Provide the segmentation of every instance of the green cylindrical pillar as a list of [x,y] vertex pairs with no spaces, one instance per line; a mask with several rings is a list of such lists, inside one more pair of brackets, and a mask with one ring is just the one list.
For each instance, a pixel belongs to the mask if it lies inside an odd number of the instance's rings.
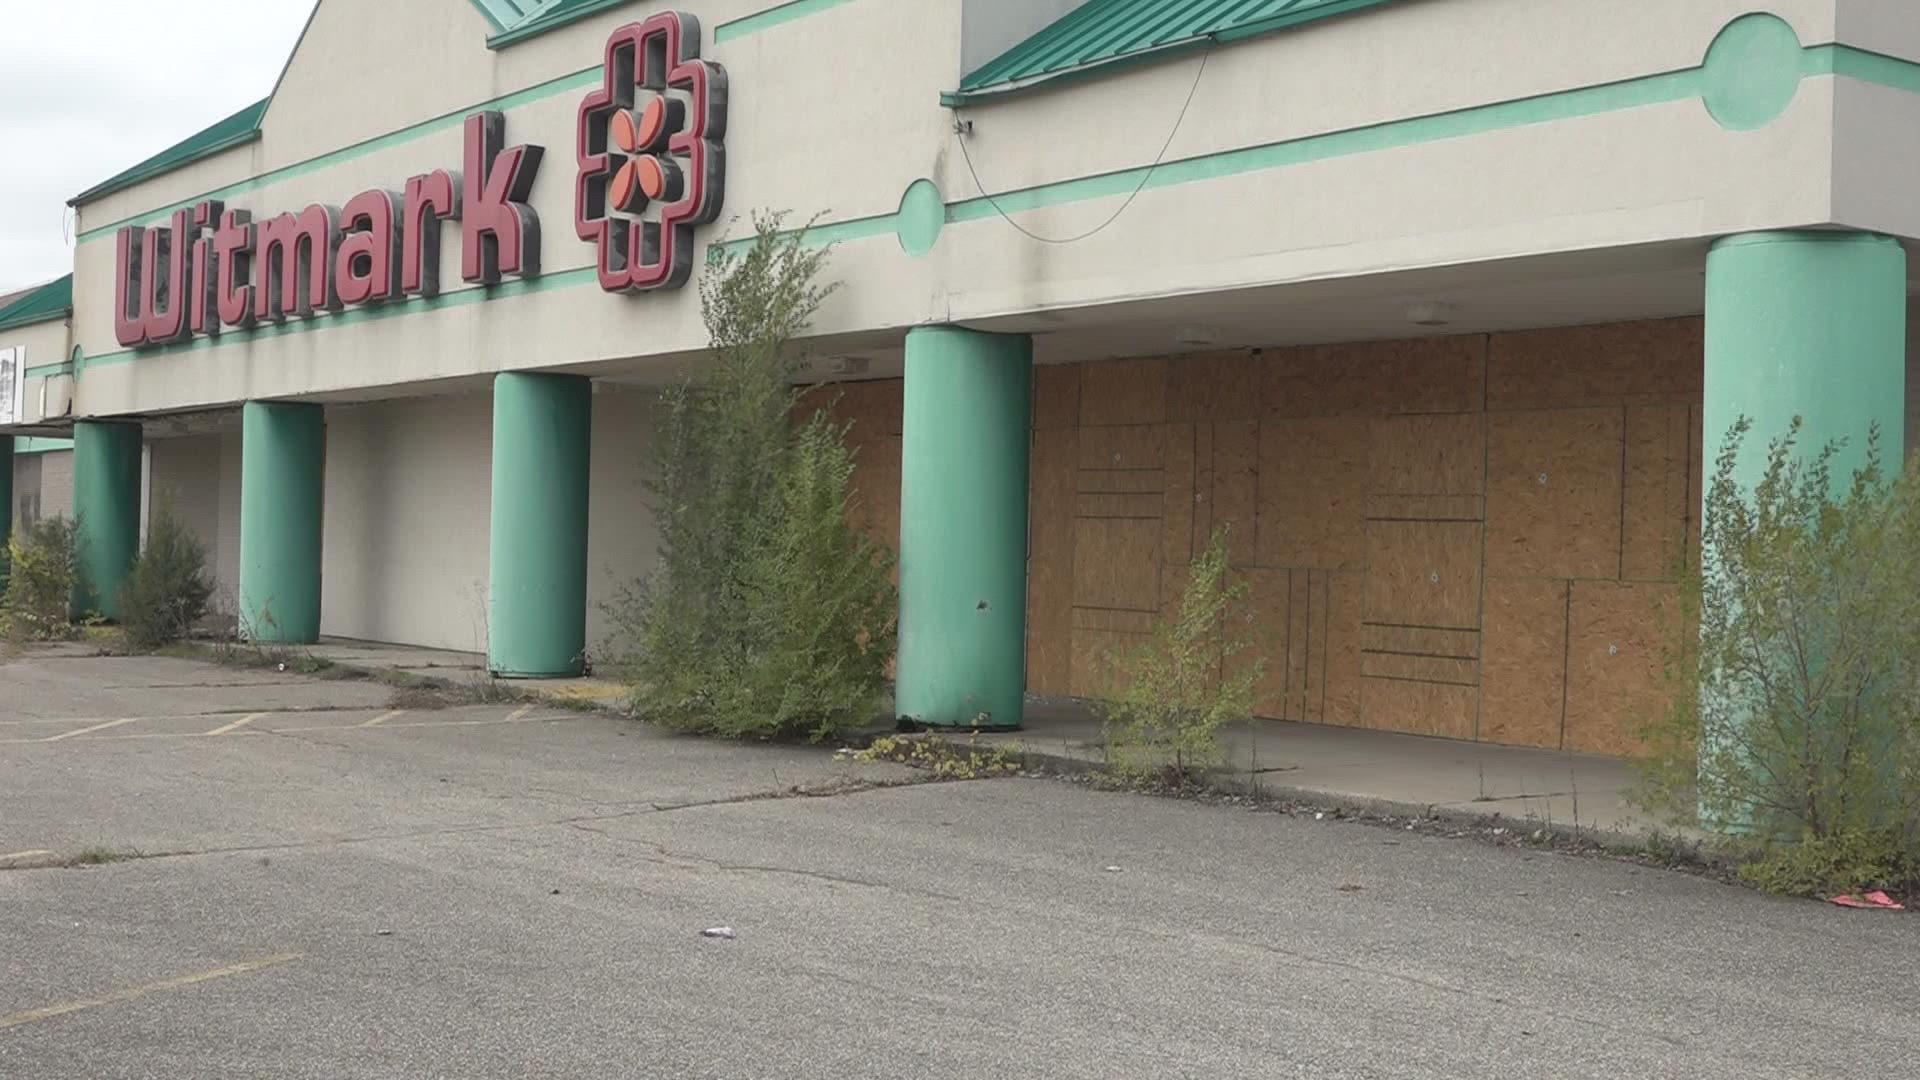
[[324,407],[314,403],[253,402],[243,406],[239,603],[242,635],[261,643],[306,644],[316,642],[320,635],[325,442]]
[[1705,452],[1710,466],[1719,445],[1742,415],[1753,423],[1738,460],[1736,478],[1748,489],[1765,471],[1768,442],[1785,434],[1795,415],[1804,419],[1798,452],[1811,457],[1829,440],[1846,439],[1848,444],[1834,462],[1834,482],[1844,487],[1863,459],[1869,426],[1879,424],[1886,467],[1896,472],[1903,460],[1907,259],[1901,244],[1889,237],[1865,233],[1800,231],[1744,234],[1715,243],[1707,259],[1704,418]]
[[953,327],[927,327],[910,331],[906,343],[902,457],[899,642],[895,709],[900,718],[932,726],[1008,729],[1021,725],[1024,675],[1032,351],[1030,337],[986,334]]
[[12,531],[13,517],[13,489],[15,440],[13,436],[0,435],[0,546],[4,546]]
[[495,377],[490,550],[489,669],[506,678],[574,677],[584,670],[592,393],[591,380],[577,376],[511,372]]
[[141,516],[141,474],[143,431],[139,422],[79,421],[74,424],[73,466],[74,510],[77,525],[78,571],[73,603],[76,616],[95,614],[116,620],[120,613],[120,589],[138,552]]

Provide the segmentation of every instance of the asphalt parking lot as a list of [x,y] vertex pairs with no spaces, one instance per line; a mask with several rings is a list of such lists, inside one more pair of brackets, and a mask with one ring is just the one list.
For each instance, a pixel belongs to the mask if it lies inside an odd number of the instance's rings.
[[[170,660],[30,657],[0,665],[0,862],[0,922],[0,1078],[485,1077],[1820,1077],[1903,1074],[1920,1055],[1911,991],[1920,920],[1777,900],[1680,874],[1334,822],[1117,794],[1036,778],[927,785],[897,766],[855,764],[823,751],[678,739],[625,720],[515,703],[398,711],[386,688]],[[118,861],[72,868],[24,868],[86,852]]]

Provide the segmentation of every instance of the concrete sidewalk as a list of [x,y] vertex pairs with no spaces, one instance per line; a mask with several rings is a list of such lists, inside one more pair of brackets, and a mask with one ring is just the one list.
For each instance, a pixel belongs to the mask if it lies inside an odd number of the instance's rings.
[[[304,653],[339,666],[379,671],[391,671],[458,684],[488,681],[485,654],[378,643],[341,638],[323,638],[319,643],[303,648]],[[613,678],[590,676],[581,678],[510,680],[513,687],[535,696],[570,703],[590,703],[610,708],[623,708],[628,694],[625,685]]]
[[[1228,761],[1214,779],[1223,786],[1275,795],[1291,795],[1395,813],[1511,818],[1544,826],[1630,833],[1647,831],[1653,825],[1627,803],[1627,793],[1635,781],[1633,764],[1626,759],[1494,745],[1361,729],[1268,720],[1233,725],[1220,734]],[[1108,755],[1101,722],[1087,703],[1057,699],[1029,699],[1024,730],[1010,733],[951,733],[941,737],[957,745],[1016,748],[1030,759],[1057,766],[1086,768],[1105,764]]]

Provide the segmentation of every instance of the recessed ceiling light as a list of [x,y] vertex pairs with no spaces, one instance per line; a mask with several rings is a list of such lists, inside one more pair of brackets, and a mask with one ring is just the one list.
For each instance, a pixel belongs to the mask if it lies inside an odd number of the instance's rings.
[[1436,301],[1424,301],[1410,304],[1405,308],[1405,316],[1410,323],[1421,326],[1440,326],[1449,324],[1454,320],[1455,306],[1449,303]]
[[1176,327],[1173,334],[1173,339],[1177,344],[1185,346],[1210,346],[1218,343],[1221,335],[1216,327],[1193,324]]

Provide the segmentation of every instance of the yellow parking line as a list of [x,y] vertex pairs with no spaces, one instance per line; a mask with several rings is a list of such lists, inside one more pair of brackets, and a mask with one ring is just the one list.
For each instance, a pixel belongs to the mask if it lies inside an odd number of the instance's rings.
[[220,736],[243,728],[260,718],[269,714],[266,713],[255,713],[243,717],[226,725],[204,733],[204,737]]
[[107,721],[74,730],[59,733],[36,741],[45,742],[54,742],[93,732],[120,726],[134,722],[140,718],[134,717]]
[[375,717],[357,726],[363,728],[369,728],[379,726],[390,720],[402,715],[407,711],[403,709],[396,709]]
[[303,954],[294,953],[266,957],[205,971],[158,981],[101,995],[0,1016],[0,1030],[49,1019],[88,1009],[124,1002],[154,993],[185,988],[206,981],[256,971],[300,959]]

